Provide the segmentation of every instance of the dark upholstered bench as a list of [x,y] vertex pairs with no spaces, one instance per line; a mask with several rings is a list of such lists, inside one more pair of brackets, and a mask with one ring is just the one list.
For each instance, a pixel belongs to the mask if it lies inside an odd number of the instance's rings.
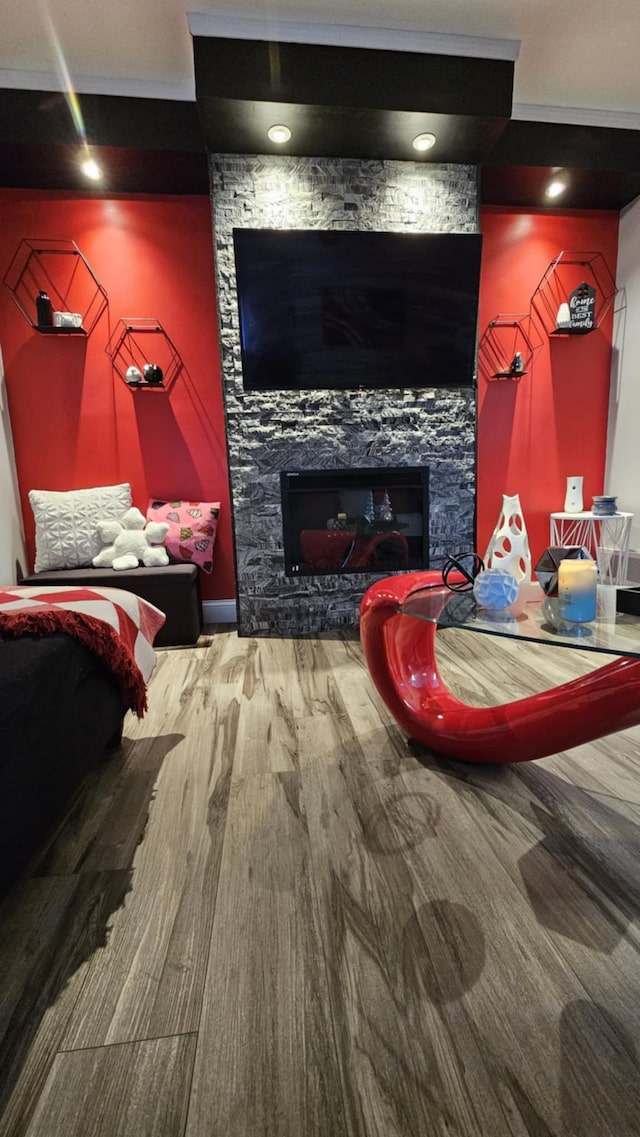
[[194,644],[202,631],[202,610],[198,567],[192,564],[172,564],[167,566],[149,567],[140,566],[136,569],[119,571],[109,568],[85,568],[44,571],[23,578],[19,584],[26,586],[76,586],[111,587],[126,589],[151,603],[166,614],[166,621],[155,640],[155,646],[161,647]]

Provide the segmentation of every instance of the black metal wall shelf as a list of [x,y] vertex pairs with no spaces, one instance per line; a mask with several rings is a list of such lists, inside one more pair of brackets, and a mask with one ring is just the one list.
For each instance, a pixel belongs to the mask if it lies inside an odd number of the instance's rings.
[[[600,327],[613,305],[617,291],[615,281],[603,254],[599,252],[565,251],[560,253],[548,266],[533,294],[531,301],[531,308],[544,332],[549,336],[575,336],[588,334]],[[573,318],[571,305],[572,295],[583,283],[595,290],[595,304],[588,322],[575,326],[570,326],[569,321]],[[558,317],[563,309],[567,324],[560,327]]]
[[[2,281],[11,293],[15,302],[30,326],[39,333],[57,336],[90,335],[108,303],[107,293],[83,254],[74,241],[65,239],[36,238],[22,238]],[[38,323],[36,297],[40,291],[46,292],[50,299],[53,312],[78,313],[82,318],[81,327],[59,326]]]
[[511,380],[518,381],[531,371],[536,353],[543,344],[533,324],[530,314],[508,313],[498,315],[489,322],[480,339],[478,350],[478,366],[487,382]]
[[[126,386],[134,390],[145,391],[166,391],[171,388],[182,368],[182,361],[177,349],[157,318],[124,317],[119,319],[106,350],[115,370]],[[162,382],[154,383],[143,380],[132,381],[126,377],[129,368],[135,368],[143,376],[145,365],[154,363],[162,372]]]

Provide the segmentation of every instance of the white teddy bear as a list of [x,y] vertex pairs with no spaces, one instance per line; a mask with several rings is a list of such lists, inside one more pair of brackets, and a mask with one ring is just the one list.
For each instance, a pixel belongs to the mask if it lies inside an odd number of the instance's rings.
[[98,567],[111,567],[116,570],[136,569],[140,560],[146,566],[161,566],[169,564],[169,558],[166,550],[162,544],[170,528],[168,524],[163,522],[147,522],[141,511],[134,507],[126,512],[121,522],[112,520],[98,521],[97,526],[100,538],[107,546],[93,558],[93,566]]

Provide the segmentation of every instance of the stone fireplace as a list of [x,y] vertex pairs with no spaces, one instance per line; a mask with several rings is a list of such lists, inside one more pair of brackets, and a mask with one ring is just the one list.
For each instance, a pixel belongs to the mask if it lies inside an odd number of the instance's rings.
[[447,554],[473,548],[475,537],[476,395],[474,388],[337,391],[333,390],[248,392],[243,389],[232,228],[370,229],[404,232],[478,232],[476,167],[348,159],[325,159],[210,154],[210,170],[220,338],[237,575],[239,631],[241,635],[294,635],[356,625],[362,592],[383,572],[331,573],[330,565],[316,574],[286,574],[280,475],[289,472],[428,467],[428,558],[431,566],[440,566]]

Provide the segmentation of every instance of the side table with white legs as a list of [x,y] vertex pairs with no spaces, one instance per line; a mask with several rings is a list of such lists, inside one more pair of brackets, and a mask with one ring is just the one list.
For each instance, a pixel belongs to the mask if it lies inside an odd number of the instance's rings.
[[629,546],[633,513],[624,512],[608,515],[601,515],[588,511],[577,513],[556,512],[550,514],[550,546],[562,547],[579,545],[586,548],[597,562],[601,584],[621,586],[627,582]]

